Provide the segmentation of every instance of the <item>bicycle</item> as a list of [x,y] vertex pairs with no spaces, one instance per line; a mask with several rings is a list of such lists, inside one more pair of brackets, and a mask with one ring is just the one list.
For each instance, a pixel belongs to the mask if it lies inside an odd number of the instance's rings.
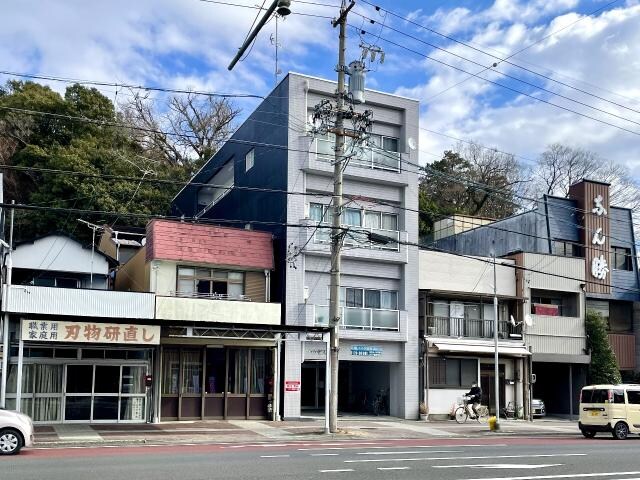
[[509,402],[506,407],[502,408],[502,417],[506,419],[518,419],[522,418],[523,407],[513,403],[514,402]]
[[479,405],[476,410],[477,410],[477,415],[475,415],[468,401],[468,397],[464,396],[463,399],[463,405],[456,408],[454,415],[457,423],[461,424],[466,422],[469,418],[477,420],[480,423],[484,423],[488,421],[489,413],[488,407],[483,405]]
[[380,390],[377,394],[376,397],[372,403],[372,407],[374,415],[378,416],[381,414],[386,414],[386,393],[384,390]]

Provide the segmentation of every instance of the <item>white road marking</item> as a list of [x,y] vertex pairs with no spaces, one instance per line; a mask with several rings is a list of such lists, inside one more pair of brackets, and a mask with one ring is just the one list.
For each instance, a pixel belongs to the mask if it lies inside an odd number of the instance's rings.
[[[401,451],[395,452],[361,452],[356,455],[390,455],[411,454],[424,454],[424,451]],[[442,451],[431,451],[428,453],[456,453],[463,452],[460,450],[446,450]]]
[[288,458],[291,456],[287,454],[282,454],[284,455],[263,455],[259,457],[261,458]]
[[355,470],[351,469],[335,469],[331,470],[319,470],[320,473],[333,473],[348,472],[352,472]]
[[409,467],[378,467],[377,470],[385,471],[390,470],[407,470],[411,468]]
[[314,454],[310,454],[310,456],[316,457],[317,456],[339,456],[339,454],[337,453],[318,453]]
[[546,454],[524,455],[511,455],[489,456],[449,457],[430,457],[397,459],[393,458],[379,459],[345,460],[345,463],[355,463],[378,462],[382,462],[387,461],[391,462],[414,461],[427,461],[450,460],[486,459],[515,458],[536,458],[561,457],[584,456],[588,454],[580,453],[573,453],[571,454]]
[[[640,474],[640,471],[633,471],[631,472],[617,472],[595,473],[562,474],[555,475],[533,476],[509,477],[486,478],[478,479],[464,479],[467,480],[546,480],[566,478],[577,478],[600,477],[607,477],[621,475],[619,476],[636,475]],[[633,479],[625,479],[628,480],[635,480]]]
[[466,465],[434,465],[433,468],[472,468],[495,469],[533,469],[560,466],[565,464],[468,464]]
[[365,448],[361,447],[327,447],[323,448],[319,447],[305,448],[299,448],[296,450],[303,451],[330,450],[353,450],[376,449],[408,448],[416,449],[421,448],[429,449],[432,448],[455,448],[478,447],[507,447],[507,444],[493,444],[489,445],[475,444],[443,445],[424,445],[420,446],[402,445],[389,445],[381,446],[377,444],[374,446],[369,446]]

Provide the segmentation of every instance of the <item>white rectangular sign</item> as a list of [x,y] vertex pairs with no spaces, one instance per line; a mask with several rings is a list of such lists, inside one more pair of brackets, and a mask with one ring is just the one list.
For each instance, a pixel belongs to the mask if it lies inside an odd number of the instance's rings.
[[160,341],[160,326],[127,324],[84,322],[73,322],[49,320],[23,320],[21,338],[25,341],[54,342],[81,343],[126,344],[138,344],[158,345]]

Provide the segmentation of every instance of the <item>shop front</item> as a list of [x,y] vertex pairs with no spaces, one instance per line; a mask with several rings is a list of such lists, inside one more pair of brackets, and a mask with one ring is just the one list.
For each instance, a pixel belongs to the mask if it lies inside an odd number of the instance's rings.
[[161,421],[209,419],[270,419],[273,413],[274,385],[276,353],[277,349],[274,342],[253,342],[246,344],[229,342],[213,345],[205,345],[183,344],[170,344],[162,345],[161,365],[161,386],[160,411]]
[[18,410],[29,415],[36,423],[143,423],[150,420],[152,401],[150,385],[150,376],[155,346],[160,342],[160,330],[159,326],[111,323],[77,322],[36,319],[22,320],[13,322],[14,339],[20,339],[12,344],[7,378],[6,399],[6,408]]

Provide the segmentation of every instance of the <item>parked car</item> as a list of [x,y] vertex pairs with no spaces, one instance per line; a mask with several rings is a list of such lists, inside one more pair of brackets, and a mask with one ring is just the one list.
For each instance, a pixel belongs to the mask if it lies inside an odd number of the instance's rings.
[[579,427],[583,435],[587,438],[594,438],[598,432],[610,432],[615,439],[626,439],[629,433],[640,433],[640,385],[593,385],[582,388],[580,402],[580,414]]
[[33,424],[30,417],[21,413],[0,408],[0,455],[11,455],[16,454],[24,447],[31,447],[33,444]]
[[532,415],[535,417],[544,417],[546,414],[546,407],[544,401],[539,399],[533,399],[531,405],[532,411]]

